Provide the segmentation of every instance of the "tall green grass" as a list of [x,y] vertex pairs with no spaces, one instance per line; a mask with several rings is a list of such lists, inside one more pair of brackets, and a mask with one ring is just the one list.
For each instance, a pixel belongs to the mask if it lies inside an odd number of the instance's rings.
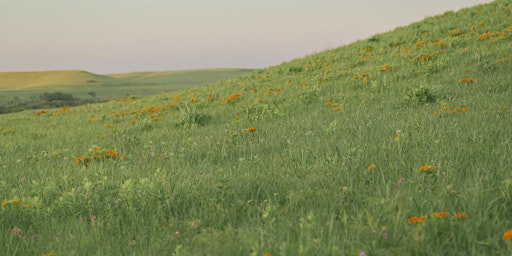
[[503,234],[512,228],[511,116],[512,94],[510,87],[512,19],[511,1],[496,1],[490,4],[441,15],[358,42],[269,68],[243,77],[184,91],[140,98],[132,97],[108,103],[42,112],[30,111],[0,116],[0,161],[1,165],[0,196],[4,202],[0,210],[0,240],[6,255],[311,255],[506,255],[512,253],[512,242]]

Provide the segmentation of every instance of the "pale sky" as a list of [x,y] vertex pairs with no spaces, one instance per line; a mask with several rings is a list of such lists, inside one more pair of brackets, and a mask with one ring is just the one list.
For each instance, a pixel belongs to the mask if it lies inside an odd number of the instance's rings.
[[159,71],[222,67],[245,68],[262,68],[272,66],[324,50],[337,47],[409,24],[442,13],[493,1],[487,0],[284,0],[69,0],[0,0],[0,71],[83,70],[101,74],[141,71]]

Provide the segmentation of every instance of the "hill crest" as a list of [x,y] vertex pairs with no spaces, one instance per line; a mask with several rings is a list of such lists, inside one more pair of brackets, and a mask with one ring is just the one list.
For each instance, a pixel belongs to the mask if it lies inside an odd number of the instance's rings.
[[85,71],[79,70],[60,70],[56,71],[44,71],[22,72],[0,72],[0,89],[5,90],[23,90],[37,87],[48,88],[90,85],[98,85],[106,82],[115,80],[116,79],[105,75],[100,75]]

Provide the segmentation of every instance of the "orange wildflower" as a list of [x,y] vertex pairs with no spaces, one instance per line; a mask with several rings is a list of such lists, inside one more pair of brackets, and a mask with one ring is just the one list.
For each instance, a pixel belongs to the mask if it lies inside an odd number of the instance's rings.
[[420,170],[424,172],[431,171],[431,170],[435,170],[435,166],[433,165],[425,165],[421,167]]
[[36,115],[37,116],[49,113],[49,110],[42,110],[40,111],[39,111],[35,113]]
[[473,83],[477,81],[476,79],[472,78],[464,78],[459,81],[461,83]]
[[114,150],[107,150],[106,155],[106,157],[113,157],[117,155],[117,152]]
[[458,35],[462,33],[462,30],[460,29],[455,29],[457,30],[453,30],[453,31],[449,33],[452,35]]
[[424,41],[420,41],[416,43],[415,48],[417,49],[425,45],[425,42]]
[[428,218],[425,216],[420,216],[418,217],[414,216],[408,219],[408,221],[409,224],[421,223],[425,221]]
[[100,138],[105,138],[111,136],[111,134],[104,134],[100,136],[98,137]]
[[324,103],[327,104],[325,105],[331,106],[335,104],[334,102],[329,101]]
[[249,132],[255,132],[257,129],[255,127],[251,127],[247,129]]
[[502,235],[502,239],[505,240],[511,240],[512,238],[512,229],[511,229],[507,231]]
[[422,55],[422,61],[425,62],[429,60],[433,59],[434,55],[430,54],[426,54]]
[[431,215],[434,217],[441,218],[445,218],[449,216],[449,213],[447,212],[435,212]]
[[3,203],[2,201],[2,206],[7,206],[9,203],[9,201],[4,201]]
[[456,218],[467,218],[467,213],[465,212],[457,212],[455,215]]
[[165,119],[162,117],[154,117],[154,116],[150,118],[154,121],[162,121]]
[[368,169],[372,170],[377,168],[377,166],[373,164],[369,166],[368,165]]
[[21,201],[18,199],[12,199],[14,200],[10,200],[11,205],[12,204],[16,203],[20,203]]
[[237,92],[225,98],[225,100],[227,103],[237,100],[241,98],[241,93],[239,92]]
[[487,32],[483,34],[482,33],[479,37],[479,40],[485,40],[489,38],[495,37],[495,36],[499,35],[499,33]]
[[81,162],[85,160],[85,156],[80,156],[76,158],[74,164],[76,166],[78,166]]
[[392,69],[392,66],[385,64],[387,65],[382,66],[382,67],[378,70],[382,72]]
[[411,224],[417,223],[418,221],[418,217],[412,217],[408,219],[408,223]]

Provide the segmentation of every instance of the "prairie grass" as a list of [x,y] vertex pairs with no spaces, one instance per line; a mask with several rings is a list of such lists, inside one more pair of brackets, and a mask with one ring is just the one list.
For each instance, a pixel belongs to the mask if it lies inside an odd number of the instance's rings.
[[[0,241],[5,255],[389,255],[507,255],[512,253],[512,172],[511,109],[512,3],[501,0],[492,3],[445,14],[358,42],[255,72],[247,76],[186,90],[147,97],[129,97],[116,101],[42,113],[30,111],[0,116],[0,199],[4,202],[0,209]],[[87,164],[74,164],[79,156],[94,156],[96,147],[106,155]],[[107,149],[124,157],[106,157]]]

